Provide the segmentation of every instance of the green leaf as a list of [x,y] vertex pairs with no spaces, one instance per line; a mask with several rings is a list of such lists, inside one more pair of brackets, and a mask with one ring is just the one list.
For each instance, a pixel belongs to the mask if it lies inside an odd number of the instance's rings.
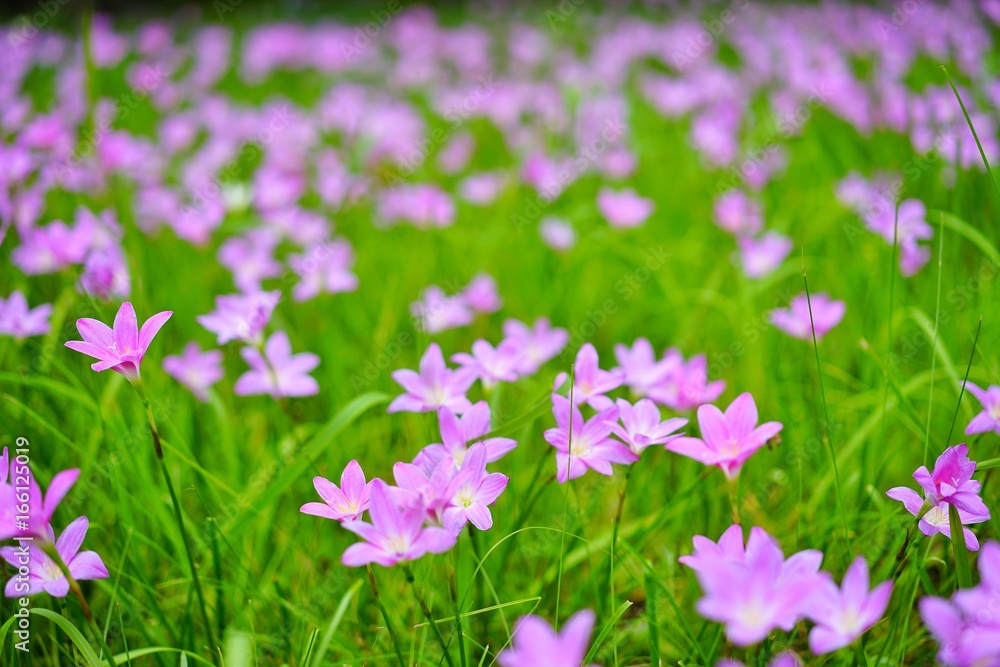
[[334,635],[347,610],[348,606],[364,583],[364,579],[358,579],[353,586],[351,586],[342,598],[323,636],[320,644],[312,663],[313,667],[319,667],[323,664],[323,660]]
[[959,587],[964,589],[972,587],[968,551],[964,536],[964,532],[957,508],[953,505],[949,505],[949,518],[954,559]]
[[188,651],[171,647],[164,647],[147,647],[132,650],[115,655],[114,658],[116,664],[121,664],[133,659],[161,653],[176,653],[180,654],[181,664],[185,664],[188,658],[192,659],[202,664],[215,667],[214,663],[195,653]]
[[51,610],[43,608],[31,608],[30,613],[50,620],[63,630],[79,651],[86,664],[95,667],[100,667],[104,664],[100,659],[91,645],[78,628],[67,619]]
[[335,438],[371,407],[388,402],[391,398],[385,394],[377,392],[370,392],[355,398],[327,423],[320,432],[297,453],[293,462],[280,473],[261,495],[251,503],[230,523],[225,532],[228,537],[241,532],[252,522],[259,511],[272,503],[308,470]]
[[633,605],[632,601],[627,600],[620,605],[611,618],[604,626],[596,639],[593,643],[584,661],[584,664],[590,664],[594,658],[604,639],[627,609]]

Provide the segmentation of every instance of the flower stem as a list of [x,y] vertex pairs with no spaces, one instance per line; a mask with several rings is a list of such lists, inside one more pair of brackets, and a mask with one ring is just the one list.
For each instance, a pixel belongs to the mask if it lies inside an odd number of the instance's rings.
[[955,564],[958,588],[967,589],[972,587],[968,551],[963,526],[958,510],[955,505],[949,504],[949,520],[953,553]]
[[458,648],[460,655],[460,660],[462,667],[467,667],[466,660],[465,640],[461,617],[461,610],[458,597],[457,588],[457,567],[458,555],[456,551],[455,556],[455,563],[450,566],[449,589],[455,613],[455,632],[458,638]]
[[199,576],[189,542],[178,497],[176,493],[164,458],[157,427],[150,400],[141,380],[134,384],[146,408],[150,431],[160,468],[171,498],[176,522],[180,533],[199,605],[200,612],[214,662],[216,653],[214,633],[209,619]]
[[97,624],[80,586],[72,575],[70,570],[55,547],[50,544],[44,548],[45,553],[57,563],[67,580],[70,588],[80,605],[88,625],[96,638],[108,664],[115,667],[114,653],[107,644],[105,636]]
[[737,476],[732,478],[727,478],[729,492],[731,513],[731,519],[735,525],[741,525],[741,515],[739,507],[739,495],[738,491],[739,481],[739,477]]
[[411,569],[408,565],[403,565],[402,567],[406,580],[410,585],[421,609],[437,640],[442,649],[445,660],[450,667],[455,667],[453,660],[448,652],[447,645],[441,632],[432,614],[415,582],[415,579]]
[[372,592],[384,621],[400,667],[406,667],[398,641],[398,638],[393,628],[387,612],[381,598],[372,567],[369,563],[367,567],[368,579]]

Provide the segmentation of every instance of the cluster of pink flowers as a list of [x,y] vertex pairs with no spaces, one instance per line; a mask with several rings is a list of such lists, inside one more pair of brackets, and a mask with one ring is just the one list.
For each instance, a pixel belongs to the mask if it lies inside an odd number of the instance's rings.
[[[80,551],[89,527],[89,519],[84,515],[69,523],[58,537],[52,525],[56,509],[81,474],[78,469],[65,470],[55,475],[44,495],[25,457],[17,452],[11,457],[6,446],[0,458],[0,542],[17,541],[19,546],[0,546],[0,556],[15,570],[5,586],[5,595],[13,599],[45,592],[55,597],[65,597],[70,589],[69,581],[58,560],[67,566],[70,575],[77,581],[108,578],[109,573],[100,556],[94,551]],[[53,551],[59,556],[57,560],[49,555]]]
[[829,653],[851,644],[881,619],[886,609],[892,588],[892,582],[883,582],[870,591],[868,567],[863,557],[856,559],[846,572],[839,588],[828,574],[819,570],[823,554],[814,550],[801,551],[786,558],[776,540],[759,527],[753,527],[744,547],[742,527],[733,524],[716,542],[701,536],[694,537],[694,553],[680,558],[680,562],[694,570],[704,593],[696,606],[699,613],[708,619],[725,624],[727,637],[736,645],[746,646],[758,643],[775,630],[791,631],[798,622],[807,618],[815,624],[809,635],[810,650],[816,654]]
[[[517,445],[508,438],[484,438],[490,429],[490,409],[484,401],[469,406],[461,418],[444,406],[438,410],[442,443],[428,444],[410,463],[400,462],[393,465],[394,487],[377,478],[368,483],[358,462],[351,461],[342,474],[339,487],[325,478],[316,477],[313,484],[323,502],[306,503],[300,510],[304,513],[340,521],[344,528],[364,539],[345,550],[342,560],[345,565],[358,566],[373,563],[388,566],[417,559],[428,553],[442,553],[454,546],[461,531],[468,523],[480,530],[488,530],[494,525],[490,508],[506,488],[508,479],[504,474],[487,472],[487,464],[497,461]],[[361,520],[367,510],[370,521]]]

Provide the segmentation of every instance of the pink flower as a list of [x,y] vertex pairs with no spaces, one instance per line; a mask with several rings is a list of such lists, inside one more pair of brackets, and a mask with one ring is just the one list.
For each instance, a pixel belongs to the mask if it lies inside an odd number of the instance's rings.
[[885,612],[893,586],[891,581],[883,582],[870,591],[868,566],[864,558],[859,556],[844,575],[842,587],[838,589],[831,580],[819,587],[806,611],[807,616],[817,624],[809,633],[810,650],[815,654],[820,655],[833,652],[852,643],[881,619]]
[[493,519],[489,508],[504,491],[509,481],[507,476],[499,473],[487,473],[485,467],[487,459],[486,446],[480,442],[471,447],[465,457],[457,474],[448,487],[444,495],[450,499],[450,506],[445,509],[443,515],[443,526],[457,535],[469,521],[479,530],[489,530],[493,524]]
[[[46,592],[55,597],[65,597],[69,591],[69,583],[59,565],[38,546],[32,543],[25,546],[0,548],[0,557],[16,569],[23,568],[28,574],[26,581],[18,575],[12,576],[5,588],[5,597],[14,598]],[[108,578],[109,574],[100,556],[94,551],[79,551],[88,531],[89,519],[83,516],[70,523],[55,542],[55,548],[73,578],[78,581]]]
[[[803,663],[797,655],[789,651],[784,651],[776,656],[768,663],[768,667],[802,667]],[[716,667],[747,667],[744,663],[734,659],[724,659],[716,663]]]
[[[597,410],[603,410],[613,406],[614,402],[604,394],[620,387],[624,379],[622,372],[616,369],[609,371],[602,370],[599,366],[599,358],[595,348],[591,343],[585,343],[578,352],[575,363],[575,372],[573,394],[575,403],[581,404],[585,403]],[[560,373],[555,380],[555,387],[560,387],[567,377],[567,373]]]
[[648,396],[657,403],[678,411],[691,410],[703,404],[715,401],[725,389],[726,383],[722,380],[707,382],[707,360],[705,355],[695,355],[685,362],[681,353],[676,348],[671,348],[664,354],[664,362],[668,361],[672,370],[663,381],[649,389]]
[[831,300],[829,296],[823,293],[818,293],[811,296],[812,319],[810,319],[810,301],[804,292],[792,299],[788,309],[777,309],[770,312],[770,321],[776,327],[793,337],[805,340],[812,340],[813,326],[814,324],[816,338],[818,342],[843,319],[846,307],[843,301]]
[[371,482],[369,511],[372,523],[358,520],[342,522],[345,528],[361,537],[365,541],[349,546],[342,556],[342,563],[352,568],[374,563],[387,567],[403,562],[415,560],[428,553],[443,553],[451,549],[457,540],[455,535],[440,527],[423,527],[424,511],[420,508],[401,508],[390,497],[385,482],[377,479]]
[[674,418],[661,421],[660,412],[655,403],[648,399],[641,399],[633,405],[621,398],[616,401],[621,426],[616,420],[608,424],[612,432],[622,440],[638,456],[647,446],[664,444],[682,436],[674,432],[688,424],[688,420],[684,418]]
[[966,428],[965,433],[971,435],[992,431],[1000,436],[1000,386],[991,385],[985,390],[970,382],[966,382],[966,388],[980,403],[983,410],[972,419]]
[[438,416],[442,442],[428,445],[414,458],[414,463],[428,474],[444,459],[448,457],[452,458],[456,467],[461,466],[470,443],[477,444],[482,443],[486,449],[486,462],[495,462],[514,449],[518,443],[510,438],[481,438],[490,431],[490,409],[487,401],[480,401],[469,408],[460,418],[448,408],[443,407],[438,409]]
[[637,338],[631,349],[625,344],[615,344],[614,353],[619,365],[617,369],[623,376],[624,384],[628,385],[634,396],[641,397],[647,395],[652,388],[665,380],[678,363],[676,356],[668,356],[661,360],[657,360],[652,346],[646,338]]
[[263,280],[280,276],[282,272],[282,265],[273,257],[280,239],[273,230],[266,228],[250,229],[241,236],[234,236],[223,242],[219,249],[218,256],[219,263],[231,272],[237,289],[244,293],[260,292]]
[[727,638],[739,647],[758,643],[777,628],[789,632],[803,615],[803,610],[809,607],[816,592],[827,580],[825,575],[817,572],[823,555],[815,551],[799,552],[786,560],[777,542],[759,527],[752,528],[744,551],[742,544],[741,529],[735,525],[727,531],[725,548],[721,538],[717,552],[703,543],[694,556],[681,561],[694,568],[705,595],[696,604],[697,611],[707,619],[725,624]]
[[29,310],[27,301],[22,292],[15,289],[6,300],[0,298],[0,335],[8,335],[18,339],[47,334],[50,329],[49,317],[52,311],[52,304],[43,304]]
[[208,402],[207,389],[216,383],[224,377],[224,371],[222,367],[223,355],[220,350],[210,350],[202,352],[198,343],[191,341],[185,346],[182,355],[173,355],[165,357],[162,364],[165,371],[195,395],[201,402]]
[[395,370],[392,374],[393,379],[404,388],[405,393],[396,397],[388,407],[388,412],[420,412],[435,411],[443,406],[460,415],[471,407],[471,402],[464,396],[476,379],[476,373],[468,368],[453,370],[447,368],[440,348],[436,343],[432,343],[425,352],[420,362],[419,373],[408,369]]
[[517,372],[523,376],[532,375],[538,371],[544,363],[555,357],[565,346],[569,338],[568,332],[560,328],[553,328],[546,317],[537,318],[532,328],[516,319],[507,319],[503,325],[504,343],[508,342],[518,350],[518,357]]
[[758,233],[762,226],[762,216],[759,204],[752,200],[742,190],[730,190],[716,198],[714,206],[714,219],[717,225],[724,230],[736,236],[748,236]]
[[985,667],[1000,664],[1000,617],[994,611],[1000,602],[1000,544],[992,541],[985,544],[979,556],[978,566],[981,582],[977,587],[958,590],[950,601],[937,597],[928,596],[920,599],[920,614],[931,635],[941,644],[937,661],[948,667]]
[[216,309],[208,314],[197,316],[196,320],[206,329],[216,334],[218,344],[223,345],[233,339],[258,345],[262,339],[262,331],[269,321],[281,295],[279,290],[274,291],[216,296]]
[[314,486],[323,502],[310,502],[301,506],[300,512],[339,521],[351,521],[360,519],[369,506],[371,483],[367,483],[362,469],[356,460],[351,460],[342,473],[339,488],[324,477],[316,476],[313,480]]
[[172,311],[166,311],[155,314],[145,322],[140,330],[137,324],[136,315],[131,303],[124,301],[116,316],[113,329],[99,321],[89,318],[77,319],[77,328],[84,341],[66,341],[65,346],[99,360],[92,365],[93,370],[99,372],[110,368],[126,377],[130,382],[134,383],[140,380],[140,365],[149,345],[162,326],[172,316]]
[[561,632],[554,631],[548,623],[539,617],[531,615],[521,618],[515,627],[510,648],[501,652],[497,659],[501,667],[580,667],[585,657],[595,622],[595,614],[589,610],[582,610],[569,619],[565,624]]
[[609,437],[612,431],[609,422],[614,422],[618,415],[618,408],[613,404],[585,422],[577,405],[573,405],[571,415],[569,399],[553,393],[553,411],[558,427],[546,430],[544,436],[547,442],[556,448],[557,478],[560,483],[580,477],[589,469],[606,476],[612,476],[612,464],[631,464],[638,460],[638,456],[622,443]]
[[758,426],[758,412],[754,401],[750,393],[743,393],[730,404],[724,413],[712,404],[702,405],[697,412],[702,439],[690,437],[682,437],[665,444],[668,450],[687,456],[708,465],[718,466],[729,479],[736,479],[742,466],[750,456],[781,431],[783,425],[778,422],[768,422]]
[[353,249],[347,241],[335,240],[313,245],[303,253],[289,255],[288,262],[292,270],[300,277],[300,281],[293,289],[292,295],[295,300],[300,302],[310,300],[322,292],[333,294],[357,290],[359,282],[357,277],[351,270],[355,260]]
[[498,293],[496,281],[488,274],[479,273],[473,278],[460,294],[466,303],[474,312],[483,313],[490,313],[498,311],[502,305],[502,300]]
[[457,353],[451,356],[451,360],[463,368],[472,371],[486,388],[491,388],[499,382],[513,382],[518,379],[517,368],[519,358],[516,346],[508,341],[504,341],[495,348],[487,341],[479,339],[472,344],[472,353]]
[[271,335],[263,347],[263,354],[255,347],[243,347],[241,354],[251,368],[236,381],[233,391],[239,396],[267,394],[275,398],[309,396],[319,392],[319,386],[315,379],[307,374],[320,364],[319,356],[311,353],[292,354],[291,345],[286,333],[281,330]]
[[417,320],[417,325],[428,333],[434,334],[450,329],[470,324],[474,318],[474,314],[465,298],[460,294],[448,297],[441,288],[435,285],[431,285],[424,290],[419,299],[411,304],[410,309],[411,313]]
[[[6,446],[0,458],[0,541],[28,537],[50,542],[54,539],[51,521],[56,509],[78,478],[80,473],[79,469],[71,469],[60,472],[54,476],[44,496],[32,470],[24,459],[10,458]],[[27,486],[27,512],[17,511],[17,506],[24,504],[18,497],[20,487]],[[19,521],[19,515],[28,517]]]
[[652,200],[639,196],[632,188],[626,188],[617,192],[604,186],[599,192],[597,198],[597,206],[602,216],[608,221],[611,226],[618,228],[629,228],[638,226],[644,223],[652,213],[655,207]]
[[750,278],[760,278],[768,275],[778,268],[791,251],[792,247],[792,240],[784,235],[769,232],[758,238],[743,236],[738,239],[740,264],[745,275]]
[[544,243],[549,247],[556,251],[563,252],[572,248],[577,243],[577,234],[573,226],[568,222],[561,219],[549,216],[542,219],[539,226],[539,232]]

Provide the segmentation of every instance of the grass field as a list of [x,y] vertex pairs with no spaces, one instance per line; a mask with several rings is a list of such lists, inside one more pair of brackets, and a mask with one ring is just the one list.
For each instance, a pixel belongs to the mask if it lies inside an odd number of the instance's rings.
[[[809,665],[933,665],[940,647],[920,616],[919,601],[977,583],[976,554],[918,532],[914,516],[885,494],[952,445],[967,442],[986,507],[997,508],[997,432],[964,435],[981,406],[962,380],[987,388],[1000,379],[1000,330],[996,327],[1000,193],[977,148],[947,74],[953,77],[989,159],[998,158],[996,29],[988,5],[915,3],[912,11],[733,4],[693,8],[609,8],[567,2],[550,7],[417,9],[392,3],[302,19],[257,6],[219,5],[164,21],[161,35],[134,18],[89,20],[60,34],[26,14],[10,21],[0,77],[0,299],[20,290],[30,305],[53,304],[44,332],[15,337],[13,307],[0,305],[0,436],[4,447],[25,449],[43,490],[62,469],[81,471],[51,521],[58,533],[79,515],[90,519],[84,547],[100,554],[109,576],[80,582],[93,622],[74,593],[0,600],[0,663],[14,665],[108,664],[159,665],[493,665],[522,618],[531,613],[560,628],[581,609],[597,614],[586,663],[566,649],[509,665],[715,665],[726,657],[761,666],[787,648]],[[392,567],[347,567],[340,558],[359,538],[332,521],[298,511],[318,499],[312,477],[338,481],[349,460],[392,485],[394,467],[441,439],[435,412],[386,411],[402,390],[391,373],[416,368],[432,342],[449,358],[483,339],[497,346],[510,317],[530,324],[541,316],[566,331],[566,345],[537,370],[487,388],[477,380],[466,396],[491,406],[491,435],[515,439],[517,447],[487,468],[509,478],[486,531],[462,529],[453,548]],[[565,484],[556,480],[552,391],[557,374],[580,375],[579,348],[591,342],[605,371],[616,366],[614,346],[648,338],[658,358],[669,348],[706,356],[708,379],[725,381],[718,407],[749,391],[763,422],[780,421],[782,432],[748,459],[733,484],[720,471],[655,444],[608,477],[591,470]],[[786,555],[814,548],[837,583],[858,555],[870,565],[871,582],[894,581],[888,608],[851,647],[818,655],[809,649],[809,620],[742,646],[695,608],[705,589],[678,557],[691,553],[696,534],[717,541],[735,517],[776,537]],[[262,289],[282,293],[262,335],[286,332],[293,352],[318,355],[310,396],[236,394],[255,343],[224,343],[196,319],[214,310],[216,296]],[[123,374],[89,369],[94,360],[66,347],[83,317],[111,324],[126,299],[142,321],[172,310],[140,366],[164,454],[157,460],[143,401]],[[763,229],[788,237],[787,255],[753,279],[736,259],[739,239],[719,225],[719,197],[734,188],[760,207]],[[846,304],[844,318],[815,345],[774,327],[768,315],[807,290],[814,301],[821,292]],[[295,299],[303,275],[289,255],[326,267],[332,238],[353,247],[356,288]],[[432,284],[458,294],[480,273],[493,277],[501,303],[458,313],[466,323],[431,333],[457,303],[429,300],[429,320],[414,317],[413,305]],[[222,352],[223,377],[200,399],[163,369],[190,341]],[[81,209],[113,212],[121,227],[103,241],[55,240],[39,269],[34,233],[60,219],[80,230]],[[637,224],[611,224],[598,203],[605,188],[632,188],[654,206]],[[931,239],[895,223],[896,202],[922,201]],[[550,217],[572,226],[576,244],[557,251],[538,231]],[[852,172],[870,180],[870,207],[845,205],[843,182]],[[686,417],[685,435],[703,437],[695,407],[658,400],[662,417]],[[998,538],[996,511],[971,527],[981,545]],[[448,651],[427,623],[414,591],[427,603]],[[484,196],[475,203],[467,176],[483,174]],[[23,606],[30,607],[30,632],[16,635]],[[900,271],[900,260],[923,253],[918,270]],[[996,650],[979,661],[941,664],[1000,665]],[[992,619],[981,640],[996,642],[1000,625]],[[610,398],[638,399],[622,386]],[[556,391],[580,405],[566,383]]]

